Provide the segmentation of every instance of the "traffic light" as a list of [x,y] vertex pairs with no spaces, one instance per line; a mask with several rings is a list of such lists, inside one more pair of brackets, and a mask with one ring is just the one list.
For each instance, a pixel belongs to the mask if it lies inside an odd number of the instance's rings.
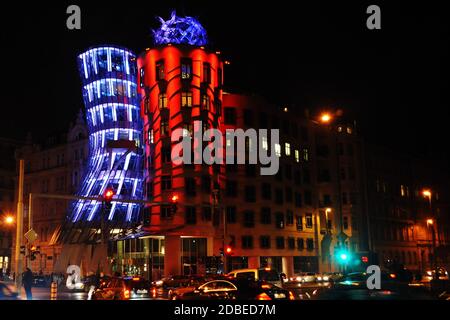
[[363,256],[362,255],[361,260],[363,263],[368,263],[369,261],[369,260],[368,256]]
[[232,255],[233,250],[231,246],[230,247],[229,245],[225,247],[225,253],[228,255]]
[[350,259],[351,259],[351,255],[349,251],[345,249],[338,249],[336,253],[336,256],[338,263],[342,264],[346,264],[349,263]]
[[110,203],[111,202],[114,195],[115,194],[113,189],[109,188],[107,188],[104,193],[103,196],[103,198],[106,203]]
[[176,194],[172,196],[171,201],[171,213],[174,214],[177,212],[178,206],[178,197],[179,199],[178,194],[177,196]]

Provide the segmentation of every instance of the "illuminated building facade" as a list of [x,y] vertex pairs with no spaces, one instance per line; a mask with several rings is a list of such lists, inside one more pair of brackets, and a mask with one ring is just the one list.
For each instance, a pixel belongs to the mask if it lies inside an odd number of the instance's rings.
[[[113,188],[115,195],[114,199],[142,199],[142,156],[140,152],[142,145],[142,123],[139,111],[139,101],[136,82],[136,65],[134,53],[122,48],[109,46],[93,48],[85,52],[78,57],[79,67],[83,88],[83,95],[86,111],[86,116],[89,134],[89,162],[87,171],[80,189],[77,194],[84,197],[97,197],[102,195],[107,188]],[[119,227],[138,221],[140,204],[122,203],[114,200],[110,209],[105,213],[108,221],[119,221]],[[78,200],[74,204],[70,219],[74,223],[95,221],[100,219],[102,207],[100,201],[84,200]],[[111,141],[117,142],[132,141],[136,148],[129,150],[110,146]]]
[[[199,261],[209,256],[218,255],[219,247],[214,247],[219,243],[213,239],[222,236],[217,234],[220,217],[218,209],[214,205],[214,194],[220,193],[223,167],[198,164],[174,165],[171,160],[171,133],[179,127],[193,134],[193,121],[202,120],[204,130],[211,128],[220,128],[222,96],[223,63],[217,54],[207,50],[198,44],[205,44],[206,35],[201,33],[201,26],[194,24],[192,19],[179,21],[179,17],[173,16],[171,20],[163,25],[155,34],[161,34],[164,27],[183,24],[183,28],[196,28],[194,34],[190,36],[176,28],[169,34],[156,38],[157,47],[145,51],[138,59],[138,83],[142,99],[141,107],[144,122],[146,165],[145,163],[147,197],[157,203],[168,203],[174,195],[178,197],[178,207],[176,212],[171,212],[171,207],[166,205],[147,207],[144,213],[144,227],[151,234],[164,235],[164,249],[166,256],[164,263],[165,274],[194,273],[205,272]],[[201,186],[201,190],[196,190],[196,186]],[[190,27],[184,23],[191,23]]]

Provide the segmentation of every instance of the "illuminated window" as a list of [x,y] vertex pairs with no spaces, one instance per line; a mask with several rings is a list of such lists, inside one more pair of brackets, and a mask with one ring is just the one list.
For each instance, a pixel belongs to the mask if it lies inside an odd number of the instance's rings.
[[184,107],[192,107],[192,92],[188,91],[186,91],[181,93],[181,106]]
[[262,136],[262,149],[268,151],[268,140],[266,136]]
[[143,88],[145,84],[144,82],[145,78],[145,70],[144,68],[140,68],[140,87]]
[[295,159],[297,163],[301,161],[300,160],[299,150],[295,150],[294,154],[295,152]]
[[348,134],[352,134],[352,128],[351,127],[347,127],[347,130],[346,130]]
[[181,64],[181,78],[185,80],[193,78],[192,77],[192,60],[190,59],[182,59]]
[[203,94],[201,98],[201,106],[203,110],[210,110],[210,99],[208,95],[207,94]]
[[203,82],[206,83],[210,83],[211,81],[211,68],[209,63],[203,63]]
[[338,132],[342,132],[343,130],[342,126],[339,126],[338,128]]
[[152,129],[148,131],[148,139],[149,143],[153,144],[154,142],[154,133],[153,129]]
[[162,80],[165,78],[164,61],[165,60],[161,60],[156,63],[156,71],[155,69],[156,79],[157,81]]
[[158,99],[158,104],[160,109],[167,108],[167,97],[166,93],[160,93]]
[[285,152],[286,156],[290,156],[291,152],[290,144],[289,143],[285,143]]
[[309,161],[309,151],[306,147],[304,150],[303,148],[303,157],[304,161]]
[[275,152],[276,156],[281,157],[281,145],[277,143],[275,145]]
[[406,195],[406,189],[404,185],[401,185],[400,188],[400,193],[402,197],[405,197]]
[[313,226],[313,221],[312,214],[307,214],[305,217],[306,224],[306,228],[312,228]]

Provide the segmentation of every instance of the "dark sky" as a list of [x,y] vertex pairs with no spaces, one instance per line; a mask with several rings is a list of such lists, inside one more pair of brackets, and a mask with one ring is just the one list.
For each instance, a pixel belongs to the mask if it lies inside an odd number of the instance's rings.
[[[240,91],[259,93],[276,104],[316,110],[329,106],[342,108],[348,117],[356,119],[364,135],[371,141],[396,147],[411,152],[428,153],[434,157],[448,156],[447,128],[449,121],[449,30],[447,10],[437,4],[401,2],[396,5],[376,1],[356,3],[344,1],[274,1],[270,6],[261,1],[189,1],[179,2],[154,0],[142,2],[70,1],[37,2],[25,5],[18,1],[3,12],[0,29],[2,48],[1,53],[3,85],[7,88],[3,92],[0,135],[21,138],[30,130],[35,137],[43,137],[52,132],[64,130],[82,106],[80,83],[76,67],[76,55],[91,45],[110,43],[123,45],[138,53],[152,45],[151,30],[159,25],[156,16],[168,18],[173,8],[179,13],[197,17],[207,29],[211,44],[222,51],[233,62],[225,71],[226,85]],[[82,11],[82,31],[66,30],[66,7],[70,4],[79,4]],[[371,31],[366,28],[366,9],[369,4],[379,4],[382,11],[382,30]]]

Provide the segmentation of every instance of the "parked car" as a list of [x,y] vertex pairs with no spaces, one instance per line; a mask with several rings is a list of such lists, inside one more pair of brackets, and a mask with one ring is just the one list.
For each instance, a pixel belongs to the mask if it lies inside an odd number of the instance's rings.
[[190,288],[183,291],[178,291],[176,295],[171,296],[173,300],[255,300],[294,300],[295,298],[292,292],[274,285],[265,281],[253,281],[242,278],[238,279],[228,280],[217,280],[209,281],[195,288]]
[[290,277],[290,281],[296,283],[310,283],[315,282],[317,281],[317,277],[316,273],[308,272],[303,273],[295,274],[294,276]]
[[[437,268],[437,273],[439,281],[440,280],[449,280],[449,275],[447,270],[441,267],[439,268]],[[428,282],[434,279],[435,278],[436,270],[427,270],[422,278],[422,281],[427,282]]]

